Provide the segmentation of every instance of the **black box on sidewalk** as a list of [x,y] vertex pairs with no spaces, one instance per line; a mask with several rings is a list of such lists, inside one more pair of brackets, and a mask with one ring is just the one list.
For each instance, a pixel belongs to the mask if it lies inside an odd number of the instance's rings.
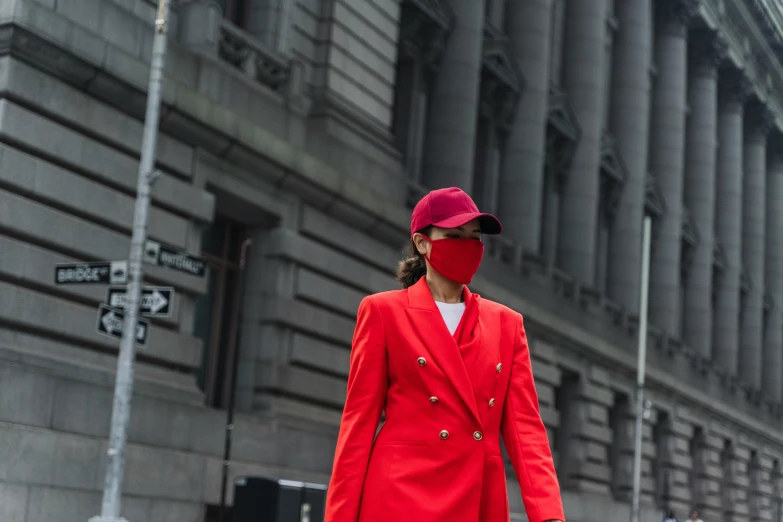
[[324,485],[260,477],[237,477],[234,483],[234,495],[233,522],[323,522],[325,506],[326,486]]

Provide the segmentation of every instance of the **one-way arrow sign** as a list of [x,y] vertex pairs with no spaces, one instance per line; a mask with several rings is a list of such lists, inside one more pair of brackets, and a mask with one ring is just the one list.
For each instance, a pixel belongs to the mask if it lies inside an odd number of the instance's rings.
[[55,266],[55,284],[59,285],[68,284],[123,284],[127,283],[127,279],[128,265],[127,261],[116,261],[112,262],[103,262],[60,264]]
[[[124,323],[124,314],[120,310],[110,307],[105,304],[101,304],[98,311],[97,332],[110,337],[120,339],[122,335]],[[150,323],[144,319],[138,317],[138,323],[136,329],[136,340],[139,345],[146,347],[147,343]]]
[[207,264],[205,259],[155,241],[148,240],[145,244],[143,255],[143,260],[150,264],[162,266],[183,272],[194,276],[201,277],[205,277]]
[[[174,292],[173,287],[143,287],[141,297],[140,313],[145,316],[150,317],[167,317],[171,315],[172,303]],[[108,288],[107,305],[124,311],[125,306],[127,291],[125,287]]]

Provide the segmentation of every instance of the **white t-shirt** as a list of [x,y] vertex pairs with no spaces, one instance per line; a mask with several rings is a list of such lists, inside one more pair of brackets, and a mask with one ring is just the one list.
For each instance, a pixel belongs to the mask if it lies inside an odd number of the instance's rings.
[[445,303],[436,301],[436,305],[437,305],[450,333],[454,335],[458,327],[466,307],[465,302],[457,303]]

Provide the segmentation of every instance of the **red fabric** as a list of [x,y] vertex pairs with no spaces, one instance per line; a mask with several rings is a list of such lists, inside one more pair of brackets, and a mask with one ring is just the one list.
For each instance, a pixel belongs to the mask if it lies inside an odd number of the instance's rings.
[[440,275],[453,282],[464,285],[469,284],[480,266],[484,252],[484,245],[480,240],[471,238],[446,238],[433,240],[424,235],[423,237],[432,245],[430,255],[425,257],[430,264]]
[[413,211],[411,221],[411,235],[431,225],[446,229],[459,227],[472,220],[478,218],[480,222],[481,232],[487,234],[499,234],[502,230],[502,226],[497,217],[487,213],[481,213],[474,202],[467,193],[456,187],[451,187],[431,191],[418,202]]
[[[509,514],[505,470],[500,447],[501,432],[522,490],[522,496],[530,522],[564,519],[560,493],[544,425],[541,420],[522,317],[506,307],[483,299],[465,289],[466,310],[457,334],[461,347],[449,332],[423,279],[408,290],[386,292],[365,298],[360,305],[354,337],[346,399],[327,499],[325,522],[508,522]],[[376,437],[376,429],[384,408],[387,419]],[[440,430],[448,430],[449,438],[441,439]],[[483,433],[480,441],[473,438],[476,431]],[[422,366],[417,361],[421,356],[427,362]]]

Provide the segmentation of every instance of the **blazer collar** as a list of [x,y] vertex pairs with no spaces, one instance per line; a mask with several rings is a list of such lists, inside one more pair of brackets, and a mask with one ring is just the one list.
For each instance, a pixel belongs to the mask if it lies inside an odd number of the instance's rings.
[[[433,298],[425,277],[422,277],[417,283],[408,288],[409,305],[407,312],[417,334],[435,360],[476,419],[480,421],[474,391],[457,342],[448,329]],[[477,311],[469,315],[467,309],[479,306],[479,294],[474,294],[465,286],[463,292],[463,298],[466,305],[466,312],[462,319],[466,319],[470,316],[476,319],[478,315]]]

